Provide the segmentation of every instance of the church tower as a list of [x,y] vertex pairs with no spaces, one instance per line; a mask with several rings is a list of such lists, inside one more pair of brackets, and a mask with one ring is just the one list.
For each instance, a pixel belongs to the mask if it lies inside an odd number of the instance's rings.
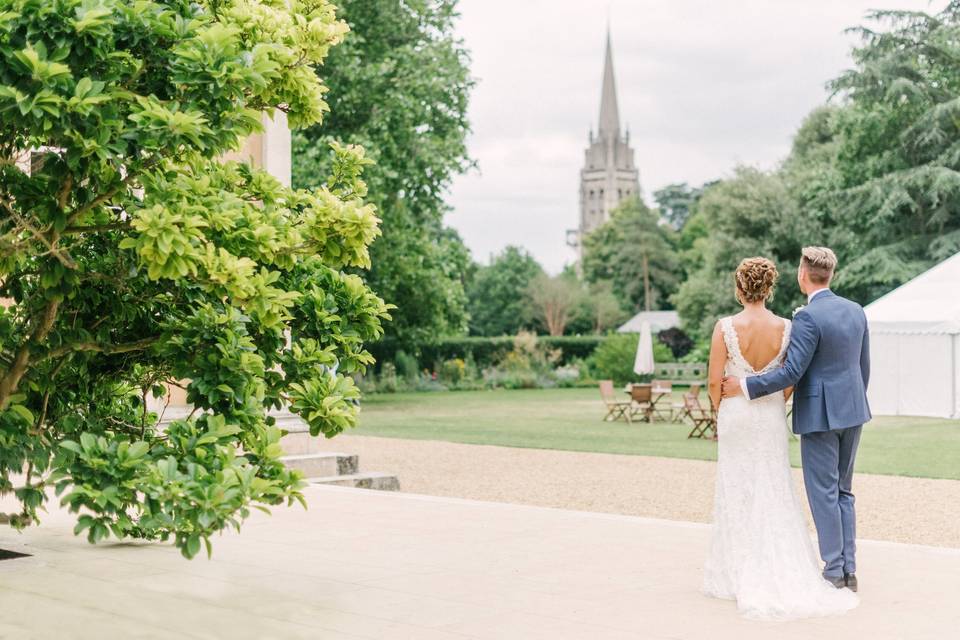
[[590,131],[589,144],[585,152],[584,165],[580,173],[580,217],[579,228],[570,234],[571,244],[577,247],[582,258],[582,238],[610,219],[610,212],[624,199],[639,196],[639,173],[634,160],[634,152],[629,143],[629,131],[622,135],[621,131],[610,35],[608,30],[607,37],[601,95],[599,121],[596,136]]

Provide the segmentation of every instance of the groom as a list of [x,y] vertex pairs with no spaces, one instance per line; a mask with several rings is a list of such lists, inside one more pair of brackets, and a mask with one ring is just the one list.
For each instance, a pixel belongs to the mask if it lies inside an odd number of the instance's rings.
[[869,338],[865,314],[861,306],[835,294],[828,288],[838,261],[830,248],[808,247],[803,249],[798,274],[799,287],[808,297],[808,304],[795,313],[786,362],[781,369],[742,380],[730,376],[723,381],[723,397],[743,394],[752,400],[794,386],[793,432],[801,435],[802,466],[807,495],[817,530],[821,557],[825,564],[823,576],[837,588],[847,587],[857,592],[854,496],[851,489],[855,456],[863,424],[871,419],[866,393],[870,369]]

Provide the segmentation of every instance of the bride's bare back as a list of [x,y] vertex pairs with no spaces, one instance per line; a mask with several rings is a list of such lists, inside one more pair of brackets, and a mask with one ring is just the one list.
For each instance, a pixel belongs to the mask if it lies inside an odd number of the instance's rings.
[[754,370],[759,371],[768,365],[775,358],[779,355],[785,329],[785,323],[783,319],[769,311],[758,312],[744,311],[732,317],[733,326],[736,331],[742,356]]
[[[731,317],[742,357],[756,372],[762,370],[780,354],[786,328],[785,320],[763,307],[751,307]],[[714,408],[719,407],[721,386],[725,367],[729,355],[719,321],[715,328],[712,339],[709,366],[709,388]]]

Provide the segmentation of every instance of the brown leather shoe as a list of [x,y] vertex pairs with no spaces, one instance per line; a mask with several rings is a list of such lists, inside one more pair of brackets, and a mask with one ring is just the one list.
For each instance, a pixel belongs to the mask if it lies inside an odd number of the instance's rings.
[[856,576],[853,572],[849,574],[845,574],[844,577],[845,584],[847,588],[856,593],[858,589],[858,581]]

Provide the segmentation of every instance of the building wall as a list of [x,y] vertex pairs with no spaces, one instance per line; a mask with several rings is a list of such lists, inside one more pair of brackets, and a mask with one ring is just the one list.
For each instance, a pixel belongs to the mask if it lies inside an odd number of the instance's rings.
[[580,175],[580,219],[579,230],[581,239],[588,234],[609,220],[611,212],[625,199],[639,195],[639,172],[635,165],[634,152],[626,138],[593,139],[585,152],[584,166]]

